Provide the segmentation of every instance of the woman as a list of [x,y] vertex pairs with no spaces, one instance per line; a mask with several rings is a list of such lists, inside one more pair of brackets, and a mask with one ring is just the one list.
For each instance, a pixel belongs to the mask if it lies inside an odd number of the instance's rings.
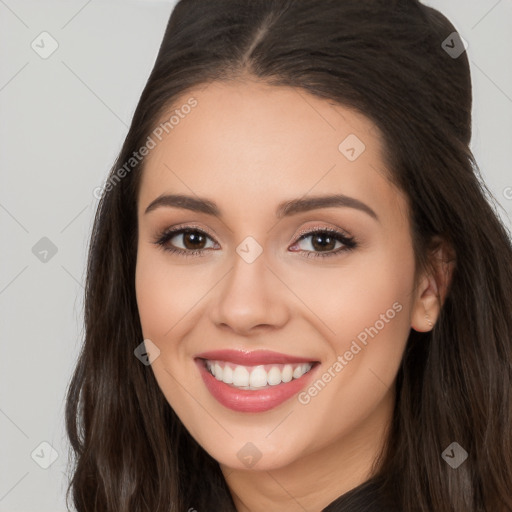
[[488,198],[471,151],[471,79],[463,43],[452,24],[438,12],[415,1],[307,0],[181,0],[173,11],[155,65],[136,110],[129,133],[100,199],[90,246],[85,305],[85,341],[67,397],[67,430],[77,459],[69,489],[77,511],[382,511],[512,511],[512,246]]

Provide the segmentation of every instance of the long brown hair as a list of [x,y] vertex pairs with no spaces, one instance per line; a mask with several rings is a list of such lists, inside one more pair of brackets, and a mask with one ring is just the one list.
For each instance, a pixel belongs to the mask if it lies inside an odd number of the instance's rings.
[[[145,144],[161,117],[193,88],[219,80],[230,80],[249,76],[272,85],[298,87],[309,93],[357,110],[374,122],[384,136],[386,164],[393,182],[405,193],[410,204],[417,272],[429,268],[428,250],[436,236],[449,241],[455,252],[456,264],[448,294],[434,329],[426,334],[411,330],[397,380],[396,409],[380,471],[382,492],[394,498],[403,511],[458,512],[512,510],[512,249],[510,235],[498,218],[492,195],[484,184],[470,148],[472,95],[468,55],[453,56],[442,43],[457,30],[444,16],[414,0],[180,0],[171,15],[155,65],[142,94],[125,141],[98,205],[89,249],[85,298],[85,341],[66,398],[66,424],[74,461],[68,491],[78,512],[115,512],[236,510],[218,464],[191,437],[160,391],[150,366],[143,365],[132,353],[143,339],[137,307],[134,281],[137,245],[137,196],[144,159],[127,169],[126,162]],[[442,452],[455,441],[469,454],[467,460],[455,470],[441,458]]]

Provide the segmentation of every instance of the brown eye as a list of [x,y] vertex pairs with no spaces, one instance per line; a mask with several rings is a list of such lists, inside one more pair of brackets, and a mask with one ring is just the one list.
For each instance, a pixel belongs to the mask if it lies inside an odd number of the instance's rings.
[[[306,253],[306,257],[325,257],[334,256],[353,249],[357,247],[357,243],[355,238],[347,236],[335,230],[328,229],[316,230],[303,234],[292,247],[299,247],[301,250],[300,243],[305,240],[312,239],[308,244],[303,244],[302,251]],[[336,243],[341,244],[336,247]]]
[[201,232],[197,231],[190,231],[186,230],[181,236],[183,236],[183,243],[186,248],[191,250],[200,249],[204,249],[204,245],[207,237],[202,234]]
[[322,251],[327,250],[334,250],[337,241],[332,235],[328,234],[316,234],[312,236],[312,241],[311,246],[316,250]]
[[183,228],[179,229],[168,230],[162,233],[154,243],[166,251],[177,254],[187,256],[205,255],[212,246],[208,247],[204,244],[207,244],[208,240],[213,240],[209,235],[198,229]]

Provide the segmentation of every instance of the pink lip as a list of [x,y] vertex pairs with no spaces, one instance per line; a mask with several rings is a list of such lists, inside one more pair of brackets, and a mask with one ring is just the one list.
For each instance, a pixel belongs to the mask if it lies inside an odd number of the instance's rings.
[[249,352],[238,350],[232,350],[227,349],[223,350],[219,350],[206,352],[196,355],[195,358],[206,359],[213,361],[224,361],[246,366],[252,366],[270,364],[289,364],[314,362],[314,359],[308,359],[265,350],[258,350]]
[[293,357],[266,351],[257,351],[248,353],[226,350],[203,353],[196,357],[195,361],[198,366],[201,376],[207,388],[213,397],[222,405],[237,412],[263,412],[275,408],[305,388],[311,380],[319,364],[314,364],[311,370],[298,379],[294,379],[290,382],[268,387],[260,390],[241,390],[216,379],[206,368],[204,359],[223,361],[249,366],[274,363],[279,364],[312,362],[312,360]]

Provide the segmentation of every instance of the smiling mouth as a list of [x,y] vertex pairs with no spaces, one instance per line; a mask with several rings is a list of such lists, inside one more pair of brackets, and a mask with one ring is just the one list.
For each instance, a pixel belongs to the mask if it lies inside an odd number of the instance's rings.
[[271,364],[249,366],[241,365],[219,360],[214,360],[202,359],[202,362],[209,373],[217,380],[223,382],[233,388],[244,390],[260,390],[273,387],[299,379],[319,363],[314,361],[305,363]]

